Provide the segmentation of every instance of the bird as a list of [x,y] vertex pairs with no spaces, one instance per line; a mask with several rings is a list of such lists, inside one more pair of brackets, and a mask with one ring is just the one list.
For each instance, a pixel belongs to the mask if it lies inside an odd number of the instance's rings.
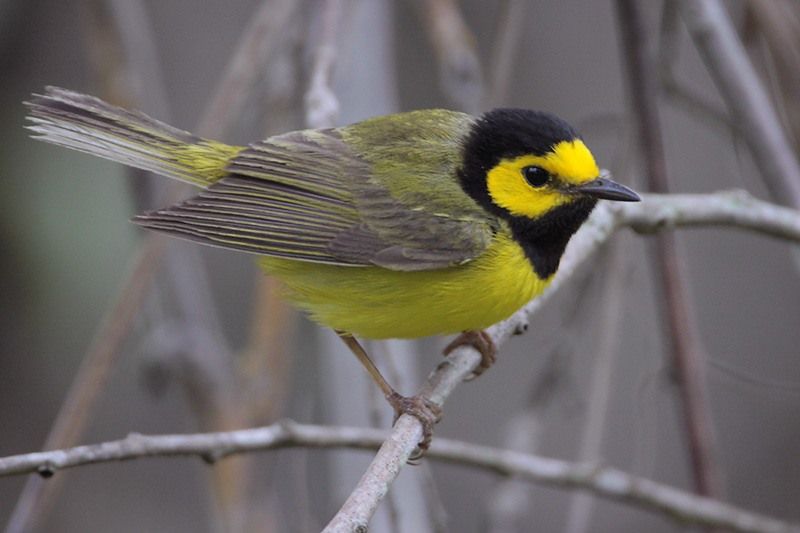
[[96,97],[56,87],[48,87],[25,103],[34,138],[199,186],[199,193],[174,205],[135,216],[132,221],[145,228],[203,244],[255,254],[262,271],[282,281],[285,297],[318,323],[335,331],[361,362],[396,413],[417,416],[424,430],[418,450],[424,451],[430,443],[434,424],[441,418],[441,407],[422,397],[400,395],[381,374],[357,339],[408,338],[460,334],[444,351],[469,343],[483,356],[475,376],[495,362],[496,348],[484,329],[504,319],[542,292],[556,273],[567,242],[584,223],[599,200],[638,201],[639,195],[601,170],[579,133],[569,123],[547,112],[501,107],[476,116],[443,109],[417,110],[375,117],[341,127],[292,131],[239,147],[192,135],[138,112],[116,107]]

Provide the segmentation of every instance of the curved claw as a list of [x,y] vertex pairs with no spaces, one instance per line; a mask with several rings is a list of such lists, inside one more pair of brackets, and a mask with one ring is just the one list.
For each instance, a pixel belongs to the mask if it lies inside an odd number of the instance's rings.
[[494,364],[496,360],[497,354],[496,346],[490,336],[482,329],[477,331],[465,331],[445,347],[443,354],[445,356],[449,355],[452,351],[458,347],[466,345],[474,347],[481,355],[481,363],[465,381],[471,381],[479,376]]
[[395,411],[395,417],[393,423],[403,414],[407,414],[418,419],[422,425],[423,433],[422,439],[418,444],[416,449],[409,459],[409,464],[416,464],[423,456],[429,447],[432,439],[433,430],[433,426],[441,420],[442,414],[442,408],[428,399],[419,395],[411,397],[403,396],[396,392],[387,398]]

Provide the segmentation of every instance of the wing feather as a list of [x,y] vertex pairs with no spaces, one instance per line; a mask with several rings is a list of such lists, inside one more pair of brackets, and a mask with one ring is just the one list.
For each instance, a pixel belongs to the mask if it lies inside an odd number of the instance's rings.
[[[424,187],[415,198],[399,197],[386,183],[387,179],[402,180],[404,176],[387,176],[357,153],[343,139],[339,129],[293,132],[256,143],[241,151],[228,163],[227,175],[194,197],[169,208],[138,216],[133,220],[144,226],[208,244],[269,256],[347,266],[379,266],[396,270],[428,270],[462,263],[479,255],[490,242],[492,229],[485,213],[463,201],[463,193],[456,182],[450,186],[437,183],[432,187],[436,202],[426,202]],[[459,196],[454,212],[440,213],[442,191]],[[449,180],[456,170],[446,166],[429,172],[431,180]],[[409,168],[403,160],[398,168]]]

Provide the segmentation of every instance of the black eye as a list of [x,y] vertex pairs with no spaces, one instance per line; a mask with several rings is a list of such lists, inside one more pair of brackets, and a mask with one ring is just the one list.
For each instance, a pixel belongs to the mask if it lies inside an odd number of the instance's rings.
[[537,188],[546,185],[550,179],[550,174],[542,168],[534,166],[523,167],[522,171],[523,175],[528,183],[532,186]]

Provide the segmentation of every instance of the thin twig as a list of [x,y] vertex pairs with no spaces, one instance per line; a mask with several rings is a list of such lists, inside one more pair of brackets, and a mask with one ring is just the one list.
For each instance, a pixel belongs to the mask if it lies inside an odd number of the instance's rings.
[[[291,348],[298,312],[281,296],[282,286],[277,280],[254,271],[253,308],[249,315],[249,327],[244,347],[228,363],[234,367],[237,394],[229,404],[216,430],[259,426],[271,423],[282,416],[291,389],[292,371],[298,360]],[[302,95],[298,94],[299,39],[304,22],[301,16],[290,16],[287,26],[282,26],[280,39],[274,44],[278,49],[269,53],[268,70],[264,66],[252,93],[264,112],[249,114],[249,121],[264,125],[264,138],[300,127],[298,110]],[[269,528],[265,521],[267,516],[280,520],[271,510],[278,491],[286,486],[286,480],[273,474],[279,463],[272,461],[260,469],[261,459],[253,454],[230,462],[230,475],[226,477],[235,512],[224,528],[232,532]],[[300,464],[297,484],[300,491],[305,490],[305,476],[301,475],[306,464]],[[305,521],[300,528],[304,530],[314,530],[310,525],[314,521],[312,513],[304,513]]]
[[455,106],[469,113],[475,114],[479,112],[484,93],[484,81],[477,49],[477,41],[466,23],[456,0],[417,0],[418,10],[425,23],[438,63],[439,83],[442,90]]
[[[654,263],[661,285],[661,293],[664,298],[665,329],[678,382],[696,491],[701,495],[719,497],[722,493],[722,474],[716,458],[714,431],[705,376],[707,356],[701,340],[694,309],[686,282],[685,264],[680,255],[674,234],[666,232],[659,235],[654,242]],[[669,186],[658,105],[656,64],[649,50],[641,5],[635,0],[618,0],[617,4],[622,40],[623,52],[627,60],[633,114],[636,120],[648,184],[651,191],[665,193]]]
[[492,53],[491,87],[486,96],[486,107],[494,107],[502,104],[507,100],[508,88],[516,70],[516,54],[526,21],[526,12],[529,6],[525,0],[504,0],[500,6],[500,13],[495,33],[495,45]]
[[[528,304],[507,321],[491,330],[496,340],[507,338],[513,331],[522,330],[526,324],[528,315],[538,312],[561,288],[568,284],[583,263],[617,230],[623,227],[631,227],[641,232],[651,232],[673,227],[726,226],[751,230],[765,235],[800,243],[800,212],[757,200],[745,192],[735,191],[704,195],[646,195],[641,204],[601,204],[571,242],[563,259],[558,274],[546,292]],[[98,372],[102,368],[94,362],[97,356],[112,357],[118,352],[118,347],[139,307],[139,300],[148,285],[156,265],[155,259],[164,243],[162,239],[149,239],[140,250],[140,256],[132,263],[135,267],[95,341],[83,365]],[[389,484],[393,478],[392,471],[381,467],[382,462],[391,463],[398,471],[421,437],[421,429],[413,418],[402,417],[393,434],[396,451],[388,450],[373,463],[370,472],[384,472]],[[448,370],[449,376],[439,376],[430,382],[428,389],[440,382],[435,400],[442,402],[449,393],[479,362],[480,356],[473,351],[462,349],[454,352],[448,363],[443,364],[440,371]],[[86,399],[78,401],[70,395],[65,407],[74,405],[80,409]],[[371,495],[376,505],[382,495],[379,491]]]
[[[513,334],[526,330],[529,316],[541,309],[555,293],[567,284],[579,269],[618,229],[635,224],[640,231],[652,231],[686,225],[735,225],[800,242],[800,213],[754,199],[745,193],[722,192],[710,195],[682,195],[675,201],[668,195],[646,195],[640,204],[601,204],[570,242],[555,278],[544,293],[527,304],[508,319],[489,328],[487,332],[498,347]],[[348,499],[327,527],[327,531],[352,531],[357,527],[365,527],[383,497],[416,446],[422,435],[422,427],[417,419],[404,414],[398,419],[390,436],[384,443]],[[480,362],[480,354],[472,348],[463,347],[454,351],[428,378],[420,393],[424,397],[441,406],[460,382],[472,373]]]
[[[599,322],[597,340],[592,343],[596,347],[592,356],[591,376],[585,403],[588,407],[585,416],[586,420],[581,434],[577,460],[583,462],[598,462],[602,456],[605,430],[608,425],[609,406],[621,337],[620,331],[624,315],[626,272],[629,255],[625,253],[624,246],[628,241],[610,244],[607,260],[602,271],[607,272],[601,308],[597,314]],[[577,493],[572,497],[567,514],[567,524],[564,530],[568,533],[583,533],[590,530],[590,520],[595,502],[589,493]]]
[[718,0],[682,0],[683,16],[696,45],[720,92],[743,133],[768,188],[776,201],[800,209],[800,163],[785,135],[778,117],[761,82],[748,58],[745,50],[722,3]]
[[758,59],[767,66],[767,79],[772,82],[772,93],[776,104],[780,106],[780,114],[785,123],[787,133],[790,133],[795,147],[800,150],[800,102],[797,95],[800,94],[800,43],[800,8],[794,0],[748,0],[746,7],[754,28],[763,39],[764,46],[760,48],[761,53]]
[[[597,495],[661,514],[677,522],[728,528],[739,532],[799,532],[800,526],[760,515],[711,499],[696,496],[660,483],[634,476],[619,470],[590,463],[574,463],[437,437],[426,456],[430,458],[492,471],[498,474],[563,488],[588,490]],[[259,428],[216,433],[150,436],[131,434],[125,439],[63,450],[40,452],[0,458],[0,477],[34,472],[49,478],[58,470],[84,465],[149,457],[196,456],[212,463],[234,454],[292,447],[376,449],[383,444],[387,432],[370,428],[336,427],[298,424],[289,420]],[[348,531],[359,531],[354,527]]]
[[[162,235],[148,234],[144,239],[137,254],[132,259],[128,269],[132,276],[124,280],[118,296],[97,332],[76,376],[45,444],[45,449],[72,445],[82,432],[85,419],[92,409],[120,351],[119,346],[127,334],[142,304],[141,294],[149,288],[165,249]],[[215,138],[222,137],[231,122],[231,115],[225,113],[224,105],[229,102],[233,105],[245,101],[253,84],[242,81],[242,70],[259,71],[259,60],[266,60],[269,56],[258,48],[271,46],[271,39],[264,39],[263,31],[265,23],[276,23],[282,20],[278,15],[285,14],[287,20],[298,4],[290,0],[276,0],[284,10],[268,9],[272,2],[267,2],[244,32],[237,53],[221,81],[216,96],[201,120],[200,135]],[[43,488],[38,483],[32,483],[30,489],[26,485],[7,527],[9,533],[27,530],[31,513],[37,507]],[[180,184],[169,188],[167,203],[178,201]],[[121,23],[140,20],[123,17]],[[136,33],[132,30],[122,32],[129,36]],[[124,3],[114,5],[116,11]],[[211,116],[220,113],[220,118]]]
[[[666,98],[674,104],[683,108],[688,115],[696,119],[699,119],[703,124],[716,126],[722,128],[726,131],[732,130],[735,134],[740,134],[739,129],[736,124],[733,124],[724,111],[683,85],[674,78],[666,77],[662,77],[661,83],[663,92]],[[702,120],[707,118],[711,120]]]
[[707,194],[677,194],[661,195],[651,194],[645,195],[642,203],[614,207],[624,223],[639,232],[652,232],[670,228],[710,226],[733,227],[753,231],[779,239],[800,242],[800,211],[782,207],[757,199],[743,190],[733,190]]
[[[559,321],[545,332],[540,329],[536,330],[537,337],[544,333],[549,333],[550,339],[545,336],[537,339],[535,357],[544,361],[527,389],[527,399],[525,405],[505,422],[504,447],[520,452],[532,454],[538,454],[545,434],[547,413],[559,397],[564,397],[574,386],[569,368],[571,359],[577,356],[577,338],[591,317],[604,315],[594,310],[600,297],[601,276],[592,276],[588,269],[584,269],[581,276],[570,283],[569,301],[559,306]],[[487,507],[488,530],[492,533],[514,533],[524,529],[530,519],[531,501],[530,486],[511,477],[497,485]],[[605,264],[605,260],[601,259],[594,264]]]
[[[169,120],[169,107],[160,71],[158,55],[153,45],[152,31],[147,12],[141,2],[124,0],[94,0],[84,4],[86,15],[87,50],[105,99],[121,105],[137,105],[164,119]],[[200,257],[195,247],[187,246],[177,247],[165,247],[168,260],[169,276],[176,293],[183,324],[182,333],[191,342],[185,343],[197,348],[197,357],[209,359],[211,351],[222,360],[227,360],[221,331],[212,306],[204,305],[210,298]],[[80,410],[65,408],[60,410],[46,441],[46,449],[68,447],[78,442],[115,364],[117,349],[106,353],[110,361],[93,360],[97,369],[82,365],[73,381],[70,394],[93,400],[84,402]],[[25,484],[9,521],[8,532],[36,530],[45,520],[63,480],[42,486],[40,479],[32,478]],[[167,188],[153,176],[141,171],[131,169],[132,187],[140,207],[150,207],[155,198],[166,194]],[[203,332],[203,342],[196,338],[195,332]],[[178,261],[186,267],[176,269]],[[148,80],[146,95],[143,80]],[[208,378],[203,383],[212,383]]]
[[[82,433],[87,421],[86,413],[91,413],[105,382],[121,353],[120,346],[135,319],[158,265],[157,260],[165,248],[166,238],[160,237],[147,241],[130,261],[130,273],[100,327],[79,368],[44,444],[43,450],[73,446]],[[33,530],[43,517],[42,513],[36,512],[42,501],[50,500],[58,485],[48,488],[39,478],[38,482],[31,481],[25,485],[7,525],[6,533],[14,533]]]
[[311,128],[326,128],[334,126],[338,117],[339,105],[337,98],[330,86],[336,59],[336,40],[338,35],[339,22],[341,18],[343,0],[325,0],[321,20],[321,35],[315,50],[309,88],[305,96],[306,120],[307,126]]
[[679,3],[672,1],[663,2],[658,53],[658,73],[664,95],[673,102],[682,106],[692,116],[698,118],[710,118],[715,125],[723,126],[727,130],[736,128],[725,111],[684,85],[679,81],[675,72],[679,49],[680,9]]
[[255,83],[264,72],[260,66],[266,64],[276,47],[276,41],[283,37],[283,28],[287,26],[298,8],[302,3],[295,0],[264,0],[251,19],[250,23],[244,31],[235,51],[216,87],[214,94],[198,126],[199,135],[210,137],[220,137],[240,115],[245,104],[254,87]]

